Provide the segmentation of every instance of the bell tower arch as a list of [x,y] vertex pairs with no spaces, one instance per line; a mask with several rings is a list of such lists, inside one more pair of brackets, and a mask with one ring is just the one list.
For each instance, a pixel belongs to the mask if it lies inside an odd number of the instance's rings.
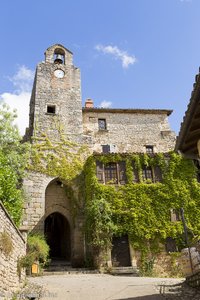
[[45,61],[39,63],[36,70],[34,84],[30,104],[30,110],[29,127],[26,133],[25,140],[29,140],[33,135],[38,137],[45,133],[54,140],[58,140],[59,136],[58,128],[63,128],[62,134],[74,141],[81,142],[82,136],[82,113],[81,90],[80,70],[73,65],[73,53],[63,46],[59,44],[55,44],[47,49],[45,52]]

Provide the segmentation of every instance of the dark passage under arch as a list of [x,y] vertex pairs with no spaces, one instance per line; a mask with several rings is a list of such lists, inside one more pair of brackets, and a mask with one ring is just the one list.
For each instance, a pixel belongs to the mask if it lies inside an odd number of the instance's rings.
[[70,261],[71,257],[70,235],[70,229],[69,224],[66,218],[61,214],[57,212],[51,214],[46,218],[44,231],[47,241],[47,242],[50,247],[50,258],[53,259],[64,259]]

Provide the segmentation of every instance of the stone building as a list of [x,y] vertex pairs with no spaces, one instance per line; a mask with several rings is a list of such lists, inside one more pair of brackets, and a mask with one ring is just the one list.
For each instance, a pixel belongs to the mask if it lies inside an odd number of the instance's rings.
[[[85,105],[82,109],[81,89],[80,70],[74,66],[72,61],[73,55],[70,51],[60,44],[56,44],[48,48],[45,53],[45,61],[38,64],[36,71],[30,104],[30,116],[29,127],[26,132],[25,140],[31,140],[32,137],[41,137],[44,133],[52,138],[50,139],[59,142],[60,136],[58,130],[57,122],[62,125],[63,131],[63,135],[72,141],[87,145],[91,153],[150,153],[167,152],[174,149],[175,139],[175,133],[171,131],[168,121],[168,117],[172,112],[171,110],[149,109],[131,109],[95,108],[92,99],[87,99]],[[44,233],[47,237],[51,250],[51,256],[68,260],[74,266],[82,266],[85,259],[85,239],[83,227],[84,221],[84,216],[81,210],[74,217],[70,200],[63,187],[64,184],[59,178],[46,175],[38,172],[28,171],[24,183],[24,188],[26,192],[27,200],[24,212],[24,225],[26,224],[30,230],[36,230]]]

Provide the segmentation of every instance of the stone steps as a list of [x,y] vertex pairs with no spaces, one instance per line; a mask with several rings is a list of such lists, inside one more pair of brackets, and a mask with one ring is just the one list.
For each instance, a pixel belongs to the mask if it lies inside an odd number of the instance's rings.
[[97,270],[92,270],[79,268],[81,269],[71,268],[73,269],[57,270],[59,269],[52,271],[54,270],[50,270],[46,269],[43,271],[43,274],[44,276],[49,275],[65,275],[72,274],[70,275],[81,274],[99,274],[99,271]]
[[48,267],[45,268],[43,272],[43,275],[56,275],[73,274],[96,274],[100,272],[97,270],[92,270],[88,268],[72,268],[70,262],[66,261],[61,261],[57,260],[51,262]]
[[139,272],[137,268],[132,266],[128,267],[112,267],[112,269],[110,273],[113,275],[128,275],[135,276],[135,277],[139,276]]
[[[67,274],[96,274],[101,273],[97,270],[93,270],[88,268],[72,268],[70,262],[66,261],[58,260],[53,260],[49,265],[49,266],[44,269],[43,274],[44,275],[62,275]],[[139,273],[136,267],[130,266],[128,267],[112,267],[112,268],[110,272],[111,275],[122,275],[139,276]]]

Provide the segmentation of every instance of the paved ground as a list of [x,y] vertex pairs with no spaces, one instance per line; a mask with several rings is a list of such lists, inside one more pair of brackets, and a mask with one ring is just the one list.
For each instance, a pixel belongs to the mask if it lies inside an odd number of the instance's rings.
[[42,294],[40,298],[42,300],[110,300],[161,300],[165,299],[176,300],[176,299],[183,300],[190,300],[188,299],[200,300],[200,296],[197,292],[182,285],[183,280],[179,279],[169,279],[149,278],[125,276],[115,276],[99,274],[81,274],[77,275],[59,275],[45,276],[29,279],[31,286],[31,290],[34,294],[34,286],[39,285],[43,287]]

